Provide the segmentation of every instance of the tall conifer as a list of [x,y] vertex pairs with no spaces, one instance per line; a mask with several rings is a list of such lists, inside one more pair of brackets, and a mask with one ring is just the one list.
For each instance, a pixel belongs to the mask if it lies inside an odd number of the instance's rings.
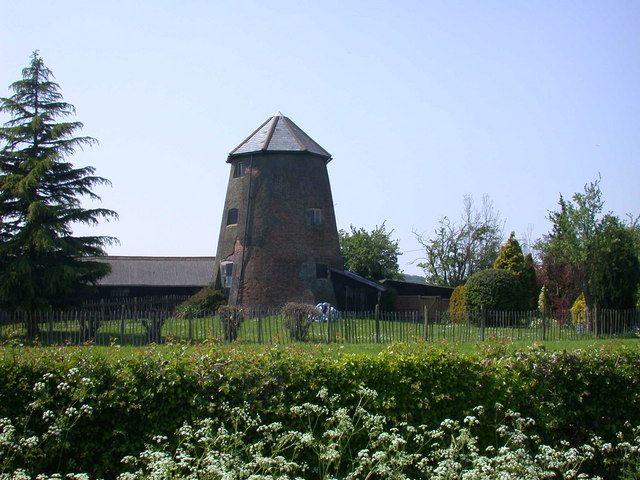
[[[53,81],[53,74],[44,64],[38,53],[33,52],[29,66],[22,70],[22,78],[9,86],[14,95],[0,99],[0,111],[10,117],[0,130],[0,303],[2,307],[32,311],[68,302],[84,287],[93,283],[108,272],[108,265],[80,259],[87,256],[104,255],[103,247],[116,240],[111,237],[99,236],[73,236],[72,227],[77,224],[97,224],[99,220],[118,217],[114,211],[100,208],[87,209],[81,206],[80,198],[100,199],[92,190],[96,185],[109,184],[108,180],[94,175],[94,167],[75,168],[67,159],[78,149],[98,143],[94,138],[74,135],[84,126],[78,121],[59,121],[76,113],[73,105],[64,102],[58,84]],[[37,335],[37,324],[30,323],[29,336]]]

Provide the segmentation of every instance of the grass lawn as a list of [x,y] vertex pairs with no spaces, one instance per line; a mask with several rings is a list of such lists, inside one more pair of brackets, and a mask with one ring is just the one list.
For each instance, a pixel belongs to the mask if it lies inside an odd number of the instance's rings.
[[[385,345],[395,342],[418,342],[436,343],[445,342],[463,350],[476,343],[490,341],[508,341],[514,345],[529,345],[534,342],[543,342],[552,349],[575,348],[596,340],[594,332],[568,325],[559,325],[552,321],[543,328],[535,319],[520,319],[518,323],[506,321],[482,328],[474,323],[425,323],[419,319],[377,320],[372,318],[344,317],[334,322],[313,322],[309,324],[304,342],[294,341],[285,327],[281,316],[271,316],[244,319],[239,329],[236,343],[249,344],[287,344],[291,343],[338,344],[349,350],[355,344],[359,349],[381,349]],[[161,337],[163,343],[195,342],[226,343],[223,325],[218,317],[187,319],[170,317],[162,320]],[[153,317],[142,317],[101,321],[94,342],[98,345],[142,345],[150,342],[145,324],[156,321]],[[70,344],[81,343],[79,321],[75,318],[44,318],[40,323],[40,342],[44,344]],[[0,324],[0,342],[21,342],[25,335],[24,324]],[[627,338],[632,342],[637,336],[635,330],[629,328],[615,335],[621,339]]]

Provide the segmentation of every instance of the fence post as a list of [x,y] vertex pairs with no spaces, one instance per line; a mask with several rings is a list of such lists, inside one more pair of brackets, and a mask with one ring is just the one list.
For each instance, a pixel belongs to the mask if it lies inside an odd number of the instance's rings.
[[596,339],[597,339],[599,335],[598,332],[598,313],[597,304],[595,304],[593,309],[594,325],[594,334]]
[[375,309],[375,341],[376,343],[380,343],[380,311],[379,304],[376,304]]
[[193,342],[193,322],[192,315],[190,314],[187,315],[188,325],[188,339],[190,343]]
[[[424,318],[424,340],[427,341],[428,339],[428,312],[426,304],[423,308]],[[437,311],[436,309],[436,313],[437,315]]]
[[547,319],[546,312],[542,312],[541,316],[542,318],[542,341],[546,341],[546,327]]
[[128,310],[124,308],[124,306],[119,310],[120,322],[120,344],[124,346],[125,332],[125,318],[128,312]]
[[258,309],[258,316],[257,320],[258,324],[257,328],[258,330],[258,343],[261,344],[263,343],[263,331],[262,318],[261,311],[262,310]]
[[481,341],[485,342],[485,311],[483,307],[484,306],[481,306],[480,313],[480,337]]

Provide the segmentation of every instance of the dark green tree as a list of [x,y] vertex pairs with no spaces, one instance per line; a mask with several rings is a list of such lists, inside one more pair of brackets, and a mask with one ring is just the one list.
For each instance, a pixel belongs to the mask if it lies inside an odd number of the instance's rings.
[[524,258],[525,264],[525,268],[521,279],[523,287],[524,299],[524,307],[527,309],[534,309],[538,308],[538,302],[540,289],[538,285],[537,274],[533,257],[531,253],[528,253]]
[[363,228],[356,229],[352,224],[348,233],[340,229],[339,237],[341,253],[344,258],[346,269],[364,277],[374,280],[401,278],[401,273],[398,263],[399,248],[398,241],[391,238],[392,230],[387,233],[384,221],[380,226],[376,226],[370,233]]
[[510,236],[501,248],[493,265],[494,269],[504,270],[512,273],[520,280],[522,301],[521,308],[526,309],[533,309],[537,308],[537,300],[538,294],[534,262],[531,253],[524,257],[520,244],[515,236],[515,232],[511,232]]
[[[72,228],[78,224],[96,225],[101,219],[117,218],[117,214],[111,210],[99,208],[88,209],[81,206],[81,198],[100,199],[91,189],[97,185],[109,184],[108,180],[94,175],[94,167],[75,168],[68,159],[76,150],[97,143],[94,138],[74,135],[84,126],[80,122],[60,120],[76,113],[74,107],[63,101],[59,85],[53,81],[53,74],[44,64],[38,53],[34,51],[29,66],[22,70],[22,78],[9,86],[14,95],[0,99],[0,111],[10,117],[0,130],[0,256],[0,305],[4,308],[24,310],[28,312],[62,305],[73,300],[81,291],[109,272],[106,264],[87,260],[86,257],[106,254],[102,247],[116,240],[112,237],[98,236],[74,236]],[[33,320],[28,322],[28,335],[33,338],[37,335],[37,323]]]
[[[613,308],[625,308],[629,306],[627,290],[627,282],[633,282],[635,265],[637,264],[639,239],[636,220],[626,223],[611,214],[603,214],[604,201],[600,186],[600,178],[585,185],[584,192],[574,194],[570,202],[560,196],[559,210],[550,212],[548,217],[553,226],[551,233],[543,238],[537,245],[542,262],[543,279],[555,308],[568,309],[579,295],[583,294],[589,307],[597,306]],[[627,261],[619,261],[624,257]]]
[[604,308],[634,308],[636,303],[636,295],[640,280],[640,263],[638,259],[633,232],[617,218],[611,215],[606,215],[598,226],[596,233],[590,247],[588,258],[589,263],[588,282],[592,304]]
[[489,311],[507,311],[520,310],[522,306],[521,286],[518,277],[509,271],[494,269],[488,269],[477,272],[470,276],[465,286],[464,299],[465,297],[465,307],[467,312],[476,312],[482,309]]

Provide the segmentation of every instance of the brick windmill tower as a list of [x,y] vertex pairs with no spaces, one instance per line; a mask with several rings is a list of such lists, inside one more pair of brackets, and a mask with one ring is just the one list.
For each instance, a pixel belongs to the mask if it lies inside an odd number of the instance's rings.
[[290,301],[313,303],[325,301],[335,304],[335,295],[331,277],[331,269],[343,270],[327,166],[332,156],[288,118],[279,113],[264,122],[245,140],[229,154],[227,161],[231,166],[216,256],[215,287],[225,289],[230,305],[276,307]]

